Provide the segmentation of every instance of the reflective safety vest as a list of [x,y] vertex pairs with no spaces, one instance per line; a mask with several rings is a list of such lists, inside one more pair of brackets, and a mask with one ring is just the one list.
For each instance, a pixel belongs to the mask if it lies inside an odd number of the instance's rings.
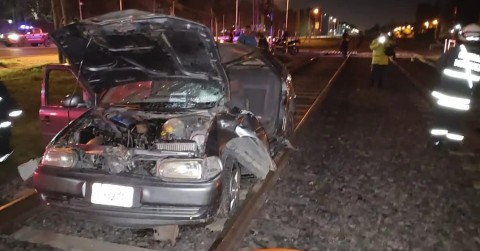
[[470,100],[473,89],[480,81],[480,48],[468,48],[464,45],[460,45],[448,51],[439,61],[439,66],[441,73],[440,85],[432,92],[432,96],[436,98],[437,105],[457,110],[466,111],[470,109],[471,100]]

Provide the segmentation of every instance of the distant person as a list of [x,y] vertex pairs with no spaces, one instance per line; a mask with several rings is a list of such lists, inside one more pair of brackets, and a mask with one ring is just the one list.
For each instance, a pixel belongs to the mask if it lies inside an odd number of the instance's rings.
[[382,88],[384,81],[384,76],[388,66],[389,62],[389,56],[385,54],[386,49],[391,47],[391,41],[389,40],[387,35],[382,32],[380,32],[379,36],[372,41],[370,45],[370,48],[372,51],[371,81],[370,86],[373,87],[377,86],[378,88]]
[[290,36],[289,32],[285,29],[283,29],[282,32],[281,40],[285,42],[288,42],[288,40]]
[[437,64],[437,68],[441,74],[439,84],[434,89],[432,95],[436,100],[433,123],[430,132],[433,139],[434,146],[438,147],[447,142],[461,144],[464,140],[464,129],[467,113],[470,109],[472,103],[478,103],[473,100],[473,93],[479,90],[476,87],[480,84],[480,25],[476,24],[471,24],[464,27],[458,35],[459,44],[445,53],[439,60]]
[[269,44],[267,40],[267,39],[263,33],[264,32],[259,32],[257,33],[258,41],[258,47],[263,49],[268,50],[269,48]]
[[[12,151],[10,147],[11,131],[11,123],[12,117],[15,117],[19,115],[18,112],[22,112],[17,109],[15,100],[10,95],[7,88],[1,80],[0,82],[0,141],[0,162],[2,162],[10,155]],[[11,112],[17,112],[16,115]]]
[[228,41],[229,43],[233,43],[234,42],[235,32],[234,34],[235,30],[235,29],[236,28],[232,27],[229,32],[228,35]]
[[244,29],[244,33],[238,38],[238,42],[245,45],[255,47],[257,47],[257,42],[255,36],[252,31],[250,25],[246,25]]
[[346,57],[348,52],[349,42],[349,35],[347,31],[344,31],[343,35],[342,33],[342,40],[340,46],[340,50],[344,58],[345,57]]

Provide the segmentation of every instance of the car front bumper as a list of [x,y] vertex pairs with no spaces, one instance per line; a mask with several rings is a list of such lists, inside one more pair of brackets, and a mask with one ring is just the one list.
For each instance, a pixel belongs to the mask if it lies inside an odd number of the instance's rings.
[[[164,225],[174,225],[197,224],[211,221],[217,212],[220,200],[221,190],[221,174],[209,181],[198,183],[187,183],[167,182],[144,177],[120,175],[114,175],[84,172],[56,168],[40,167],[33,176],[34,186],[44,202],[51,206],[67,209],[61,211],[78,214],[87,214],[90,219],[99,220],[122,226],[143,228]],[[134,187],[133,206],[126,208],[122,207],[98,205],[91,203],[92,189],[93,183],[102,183]]]

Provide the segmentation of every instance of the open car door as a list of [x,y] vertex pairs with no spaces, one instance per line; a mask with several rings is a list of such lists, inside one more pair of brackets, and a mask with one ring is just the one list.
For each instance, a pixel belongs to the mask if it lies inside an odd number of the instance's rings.
[[45,68],[44,79],[42,84],[41,97],[41,104],[39,112],[39,116],[43,141],[46,144],[62,129],[71,121],[86,112],[94,103],[93,96],[77,78],[68,65],[47,65]]

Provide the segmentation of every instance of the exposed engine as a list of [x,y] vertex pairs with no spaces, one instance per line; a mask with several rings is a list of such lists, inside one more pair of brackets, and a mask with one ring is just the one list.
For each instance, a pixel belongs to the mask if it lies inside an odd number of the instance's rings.
[[180,115],[175,117],[152,113],[122,108],[111,108],[104,110],[98,109],[81,120],[68,132],[61,137],[55,147],[65,147],[76,152],[77,159],[75,167],[80,168],[94,168],[113,173],[127,172],[131,173],[155,175],[155,166],[158,160],[173,157],[200,157],[204,151],[205,141],[211,118],[208,114],[196,115]]

